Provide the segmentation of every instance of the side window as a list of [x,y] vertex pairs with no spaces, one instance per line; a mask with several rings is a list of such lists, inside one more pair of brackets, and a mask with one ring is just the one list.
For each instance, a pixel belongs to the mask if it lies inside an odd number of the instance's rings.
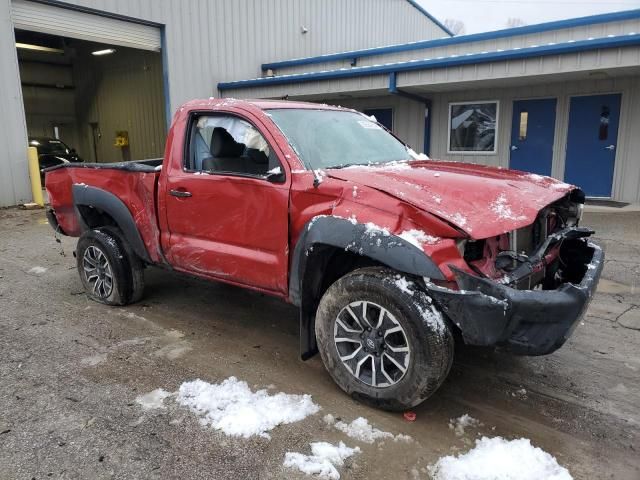
[[266,176],[268,172],[280,166],[278,159],[260,132],[251,123],[231,115],[217,115],[213,116],[202,116],[195,118],[192,128],[191,142],[187,168],[193,171],[202,172],[256,176]]

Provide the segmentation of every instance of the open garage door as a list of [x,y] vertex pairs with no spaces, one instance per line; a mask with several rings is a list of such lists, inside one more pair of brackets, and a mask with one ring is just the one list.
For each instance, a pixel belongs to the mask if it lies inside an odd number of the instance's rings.
[[25,30],[108,44],[155,51],[160,51],[161,45],[160,27],[151,25],[127,21],[73,9],[59,7],[43,3],[24,0],[12,0],[12,17],[15,28]]

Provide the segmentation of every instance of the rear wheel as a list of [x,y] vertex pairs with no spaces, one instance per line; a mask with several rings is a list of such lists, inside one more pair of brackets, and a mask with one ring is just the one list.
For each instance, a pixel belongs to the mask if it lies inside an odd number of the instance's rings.
[[139,300],[142,296],[144,285],[143,266],[139,259],[126,248],[125,241],[121,239],[115,229],[107,229],[103,230],[90,230],[84,233],[79,239],[76,251],[77,265],[81,280],[88,296],[98,302],[110,305],[125,305]]
[[316,317],[316,338],[323,361],[331,376],[344,391],[365,403],[388,410],[403,410],[416,406],[436,391],[448,374],[453,358],[453,339],[448,325],[427,294],[414,283],[390,269],[371,267],[357,270],[336,281],[327,291],[321,300]]

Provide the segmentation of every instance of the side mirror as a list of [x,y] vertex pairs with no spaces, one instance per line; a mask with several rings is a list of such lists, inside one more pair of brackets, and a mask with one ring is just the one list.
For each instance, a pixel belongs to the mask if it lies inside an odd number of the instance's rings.
[[264,179],[272,183],[281,183],[285,181],[285,176],[280,165],[266,172]]
[[76,155],[77,153],[76,149],[75,148],[71,148],[70,151],[71,154]]

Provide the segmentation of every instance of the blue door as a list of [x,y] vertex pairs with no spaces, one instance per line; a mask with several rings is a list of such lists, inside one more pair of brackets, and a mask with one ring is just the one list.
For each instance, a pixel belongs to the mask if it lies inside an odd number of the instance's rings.
[[556,111],[556,98],[551,99],[539,99],[514,101],[513,108],[513,117],[511,139],[510,168],[548,176],[551,175]]
[[569,125],[565,169],[565,181],[580,186],[587,196],[598,197],[610,197],[611,193],[616,152],[621,98],[620,94],[586,96],[572,97],[570,104]]
[[389,131],[393,131],[393,110],[390,108],[380,108],[376,109],[364,109],[363,113],[369,116],[373,116],[376,118],[377,122],[385,126]]

